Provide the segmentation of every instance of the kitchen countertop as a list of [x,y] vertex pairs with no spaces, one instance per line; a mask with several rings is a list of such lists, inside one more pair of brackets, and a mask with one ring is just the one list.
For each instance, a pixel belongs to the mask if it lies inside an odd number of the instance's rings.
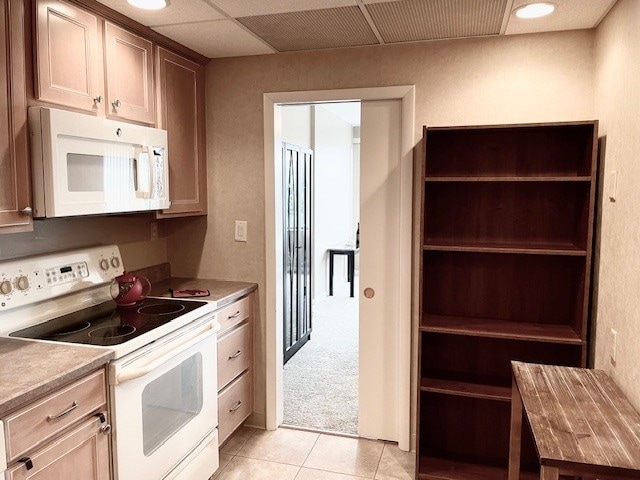
[[194,289],[208,289],[211,295],[204,297],[189,297],[195,300],[203,300],[216,303],[216,308],[221,308],[250,293],[257,289],[257,284],[253,283],[243,282],[187,278],[171,277],[171,278],[154,283],[151,292],[150,296],[171,296],[169,289],[177,290]]
[[13,338],[0,338],[0,419],[11,411],[36,399],[108,363],[113,357],[113,352],[91,347],[82,347],[69,344],[56,344]]

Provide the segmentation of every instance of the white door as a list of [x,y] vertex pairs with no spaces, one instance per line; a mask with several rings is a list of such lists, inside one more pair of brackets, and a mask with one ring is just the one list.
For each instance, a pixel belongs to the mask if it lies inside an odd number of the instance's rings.
[[401,125],[402,107],[401,100],[381,100],[377,101],[363,101],[361,105],[360,205],[360,215],[359,370],[359,419],[358,432],[361,437],[399,441],[399,432],[399,355],[398,348],[400,324],[399,313],[401,274],[406,275],[411,273],[399,271],[401,246],[400,242],[401,216]]

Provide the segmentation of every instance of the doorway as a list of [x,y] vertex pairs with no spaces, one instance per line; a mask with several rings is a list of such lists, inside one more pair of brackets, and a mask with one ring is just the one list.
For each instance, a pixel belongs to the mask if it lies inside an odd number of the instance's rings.
[[[283,421],[286,425],[354,435],[358,433],[358,310],[359,296],[355,295],[358,276],[359,172],[360,102],[344,102],[281,106],[283,153],[284,258],[283,353],[284,366],[283,383]],[[309,243],[313,245],[309,255]]]
[[[414,108],[415,88],[411,86],[402,86],[326,91],[268,93],[264,95],[265,149],[265,236],[267,264],[265,297],[266,305],[266,355],[267,361],[266,402],[266,425],[268,429],[275,429],[282,423],[283,413],[282,298],[282,230],[276,226],[282,225],[282,210],[281,199],[275,194],[282,190],[281,167],[281,122],[278,104],[361,99],[369,101],[395,99],[400,100],[401,137],[399,150],[400,160],[394,171],[398,185],[398,202],[393,208],[398,230],[395,234],[398,244],[394,270],[398,272],[397,283],[392,285],[393,295],[393,328],[397,335],[396,340],[391,343],[392,351],[386,351],[384,345],[376,351],[380,353],[373,364],[393,359],[385,373],[391,372],[396,379],[396,385],[386,393],[384,389],[384,379],[382,375],[373,375],[368,383],[370,394],[358,397],[368,401],[395,398],[397,403],[394,409],[378,411],[377,419],[386,419],[396,427],[390,435],[380,430],[385,425],[377,425],[374,418],[366,431],[359,430],[359,435],[369,438],[384,438],[398,441],[401,449],[409,450],[413,442],[411,428],[411,409],[415,407],[415,396],[411,396],[411,318],[411,246],[413,149],[416,136],[414,130]],[[360,300],[364,299],[361,285],[358,293]],[[376,334],[372,338],[380,341],[380,335]],[[391,303],[385,307],[391,308]]]

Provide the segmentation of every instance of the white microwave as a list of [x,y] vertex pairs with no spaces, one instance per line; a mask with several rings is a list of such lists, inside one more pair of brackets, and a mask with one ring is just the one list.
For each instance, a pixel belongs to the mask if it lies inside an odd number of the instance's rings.
[[34,208],[34,217],[59,217],[144,211],[164,209],[170,207],[169,192],[167,145],[167,132],[163,130],[111,120],[84,114],[43,107],[30,107],[29,112]]

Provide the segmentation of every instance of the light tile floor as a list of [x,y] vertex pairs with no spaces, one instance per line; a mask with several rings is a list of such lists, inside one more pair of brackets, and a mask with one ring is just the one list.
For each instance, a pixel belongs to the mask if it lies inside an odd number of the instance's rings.
[[220,467],[211,479],[218,480],[360,480],[364,479],[377,480],[412,480],[414,476],[414,465],[415,454],[401,451],[394,443],[362,439],[284,428],[273,431],[268,431],[246,427],[241,427],[226,443],[220,452]]

